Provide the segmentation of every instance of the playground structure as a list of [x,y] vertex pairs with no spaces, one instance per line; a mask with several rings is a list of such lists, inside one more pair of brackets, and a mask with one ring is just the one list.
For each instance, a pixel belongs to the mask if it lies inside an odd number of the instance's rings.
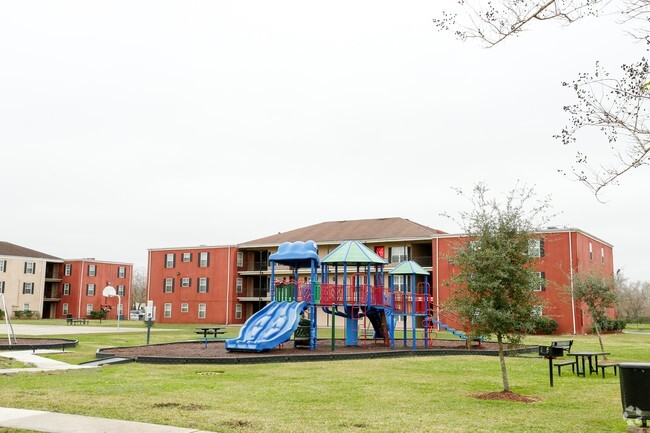
[[[428,347],[436,328],[442,327],[465,340],[465,335],[442,323],[438,308],[433,304],[428,279],[429,273],[414,261],[404,261],[389,272],[389,287],[384,284],[384,267],[388,262],[358,241],[345,241],[320,261],[315,241],[301,242],[284,242],[269,258],[271,269],[270,303],[248,319],[241,329],[238,337],[226,341],[225,348],[232,351],[268,351],[290,340],[295,333],[295,339],[307,340],[312,351],[318,346],[318,311],[331,315],[332,339],[332,351],[334,347],[336,316],[345,319],[345,345],[358,347],[360,331],[368,332],[367,322],[372,326],[373,339],[382,341],[386,346],[395,347],[396,325],[402,325],[401,339],[405,348],[410,341],[412,349],[416,349],[417,335],[416,327],[418,323],[424,328],[424,346]],[[290,279],[275,280],[275,265],[289,266],[294,276]],[[310,278],[301,281],[299,275],[300,268],[309,268]],[[318,282],[318,271],[321,267],[321,278]],[[417,275],[425,281],[417,282]],[[360,328],[360,321],[365,325]]]

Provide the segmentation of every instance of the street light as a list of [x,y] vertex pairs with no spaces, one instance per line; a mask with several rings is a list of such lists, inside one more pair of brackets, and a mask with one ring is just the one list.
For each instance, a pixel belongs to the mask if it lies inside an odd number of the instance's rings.
[[117,329],[119,332],[120,326],[120,317],[121,297],[118,293],[117,295],[116,289],[112,286],[108,285],[110,286],[106,286],[103,290],[103,296],[109,298],[117,296],[118,298],[117,319]]

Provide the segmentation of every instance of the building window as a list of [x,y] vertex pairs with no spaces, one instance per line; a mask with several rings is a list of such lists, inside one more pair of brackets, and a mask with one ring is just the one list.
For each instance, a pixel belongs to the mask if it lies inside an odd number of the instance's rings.
[[188,252],[186,252],[182,254],[182,262],[191,262],[192,258],[192,253]]
[[118,278],[125,278],[126,276],[126,267],[122,266],[119,266],[118,269]]
[[187,277],[185,277],[181,279],[181,287],[191,287],[191,278]]
[[375,254],[382,258],[385,258],[385,247],[383,246],[375,246],[374,249]]
[[35,274],[35,262],[25,262],[24,269],[24,273],[27,274]]
[[199,278],[198,281],[198,293],[207,293],[208,291],[208,278],[204,278]]
[[198,307],[198,318],[201,319],[205,319],[206,317],[206,304],[199,304]]
[[535,286],[533,290],[536,291],[545,291],[546,289],[545,272],[538,272],[538,275],[540,283],[539,285]]
[[189,304],[187,303],[182,303],[181,306],[181,313],[188,313],[189,311]]
[[532,312],[533,317],[542,317],[543,314],[542,313],[543,307],[541,306],[534,306]]
[[93,309],[93,305],[92,303],[88,303],[86,307],[86,315],[90,315],[92,313]]
[[601,264],[604,264],[605,262],[605,257],[604,248],[601,247]]
[[121,304],[118,304],[118,315],[121,316],[123,315],[123,304],[119,303]]
[[67,315],[69,312],[69,307],[67,303],[64,303],[62,307],[62,313],[63,315]]
[[4,281],[0,281],[0,293],[5,293],[5,283]]
[[405,288],[405,279],[404,275],[395,275],[393,276],[394,290],[397,291],[403,292]]
[[390,263],[397,264],[402,262],[408,260],[409,247],[401,246],[403,247],[394,247],[390,248]]
[[23,289],[22,293],[28,295],[30,295],[34,293],[34,283],[32,282],[24,282],[23,285]]
[[165,268],[174,268],[175,264],[175,254],[171,253],[169,253],[165,255]]
[[87,275],[92,277],[96,276],[96,265],[94,264],[89,264],[88,267],[88,271]]
[[166,293],[173,293],[174,291],[174,279],[172,278],[165,278],[164,281],[164,288],[163,292]]
[[593,246],[591,242],[589,242],[589,259],[590,261],[593,260]]
[[70,264],[65,264],[64,267],[64,274],[65,276],[69,276],[71,275],[72,265]]
[[237,267],[243,267],[244,265],[244,253],[242,252],[238,252],[237,255]]
[[70,295],[70,283],[64,283],[63,286],[63,295]]
[[170,303],[165,303],[164,306],[164,317],[167,318],[171,318],[172,316],[172,304]]
[[125,294],[125,286],[123,285],[118,285],[117,288],[117,295],[122,296],[126,295]]
[[94,296],[95,294],[95,284],[87,284],[86,287],[86,296]]
[[241,278],[236,278],[236,292],[238,293],[242,293],[243,291],[243,279]]
[[544,240],[541,238],[537,238],[533,239],[529,239],[528,244],[528,255],[531,257],[535,257],[539,258],[544,257]]
[[0,260],[0,272],[6,272],[7,262],[6,260]]
[[30,304],[28,303],[24,303],[23,306],[23,311],[29,311],[30,309]]
[[209,252],[200,252],[199,257],[199,267],[208,267],[209,265]]
[[236,304],[235,309],[235,319],[242,319],[242,304]]

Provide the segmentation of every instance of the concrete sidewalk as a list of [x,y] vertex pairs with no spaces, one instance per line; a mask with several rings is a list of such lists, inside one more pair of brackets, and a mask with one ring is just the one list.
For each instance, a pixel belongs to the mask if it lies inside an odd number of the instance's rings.
[[83,369],[96,368],[95,366],[89,366],[69,364],[64,362],[58,361],[40,356],[37,354],[52,353],[60,353],[60,351],[55,350],[37,349],[34,353],[30,350],[14,351],[0,351],[0,357],[11,358],[23,363],[34,365],[34,367],[0,369],[0,374],[6,374],[30,372],[38,372],[58,370]]
[[188,428],[184,428],[161,425],[83,416],[30,410],[6,408],[0,408],[0,427],[30,430],[49,433],[211,433],[205,431]]

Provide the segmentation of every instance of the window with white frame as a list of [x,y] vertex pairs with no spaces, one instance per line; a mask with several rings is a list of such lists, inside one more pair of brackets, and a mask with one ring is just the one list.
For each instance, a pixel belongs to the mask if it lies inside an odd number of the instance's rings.
[[408,260],[409,247],[403,246],[398,246],[390,248],[390,263],[397,264],[402,262]]
[[125,286],[123,285],[117,285],[117,295],[121,296],[125,296]]
[[88,267],[88,271],[87,275],[90,276],[96,276],[96,265],[94,264],[89,264]]
[[93,309],[93,305],[92,303],[88,303],[86,307],[86,315],[90,315],[92,313]]
[[29,311],[30,309],[30,304],[28,303],[24,303],[23,306],[23,311]]
[[181,287],[190,287],[191,285],[191,278],[187,277],[185,277],[181,279]]
[[163,292],[166,293],[173,293],[174,291],[174,279],[172,278],[165,278],[164,281],[164,288]]
[[7,265],[7,261],[5,260],[0,260],[0,272],[6,272]]
[[62,314],[65,315],[69,314],[69,305],[66,303],[65,302],[62,306]]
[[182,262],[191,262],[192,258],[192,253],[190,252],[184,252],[186,253],[182,253]]
[[604,248],[601,247],[601,264],[604,264],[605,262],[605,257]]
[[394,275],[393,278],[394,290],[397,291],[403,292],[405,289],[405,276],[403,275]]
[[125,278],[126,276],[126,267],[124,266],[119,266],[118,269],[118,278]]
[[589,244],[589,260],[593,260],[593,245],[590,241]]
[[4,281],[0,281],[0,293],[5,293],[5,283]]
[[182,303],[181,306],[181,313],[188,313],[189,311],[189,304],[187,303]]
[[238,293],[242,293],[243,291],[243,278],[236,278],[236,292]]
[[35,270],[36,264],[35,262],[25,262],[24,267],[24,273],[27,274],[35,274]]
[[70,295],[70,283],[64,283],[63,286],[63,295],[67,295],[66,296]]
[[172,304],[170,303],[165,303],[164,306],[164,317],[167,318],[171,318],[172,316]]
[[236,304],[235,309],[235,319],[241,319],[242,317],[242,304]]
[[208,291],[208,278],[204,277],[198,279],[198,292],[201,293],[207,293]]
[[200,252],[199,255],[199,267],[208,267],[209,265],[209,252]]
[[34,283],[32,282],[24,282],[23,285],[23,289],[22,293],[28,295],[34,294]]
[[535,257],[539,258],[544,257],[544,240],[541,238],[528,239],[528,255],[531,257]]
[[165,268],[174,268],[175,264],[175,254],[171,253],[169,253],[165,255]]
[[206,312],[207,312],[206,308],[206,304],[199,304],[198,307],[198,317],[199,319],[203,319],[206,318]]
[[539,282],[539,284],[535,286],[533,290],[536,291],[545,291],[546,289],[545,272],[538,272]]
[[66,276],[70,276],[71,274],[72,269],[72,265],[70,264],[65,264],[64,267],[64,275]]
[[237,267],[243,267],[244,265],[244,253],[242,252],[238,252],[237,255]]
[[532,312],[532,316],[535,317],[542,317],[543,307],[541,306],[534,306]]
[[90,283],[86,285],[86,295],[89,296],[94,296],[96,287],[95,284]]
[[118,304],[118,315],[121,316],[123,315],[123,306],[124,308],[123,304],[119,303],[121,304]]

